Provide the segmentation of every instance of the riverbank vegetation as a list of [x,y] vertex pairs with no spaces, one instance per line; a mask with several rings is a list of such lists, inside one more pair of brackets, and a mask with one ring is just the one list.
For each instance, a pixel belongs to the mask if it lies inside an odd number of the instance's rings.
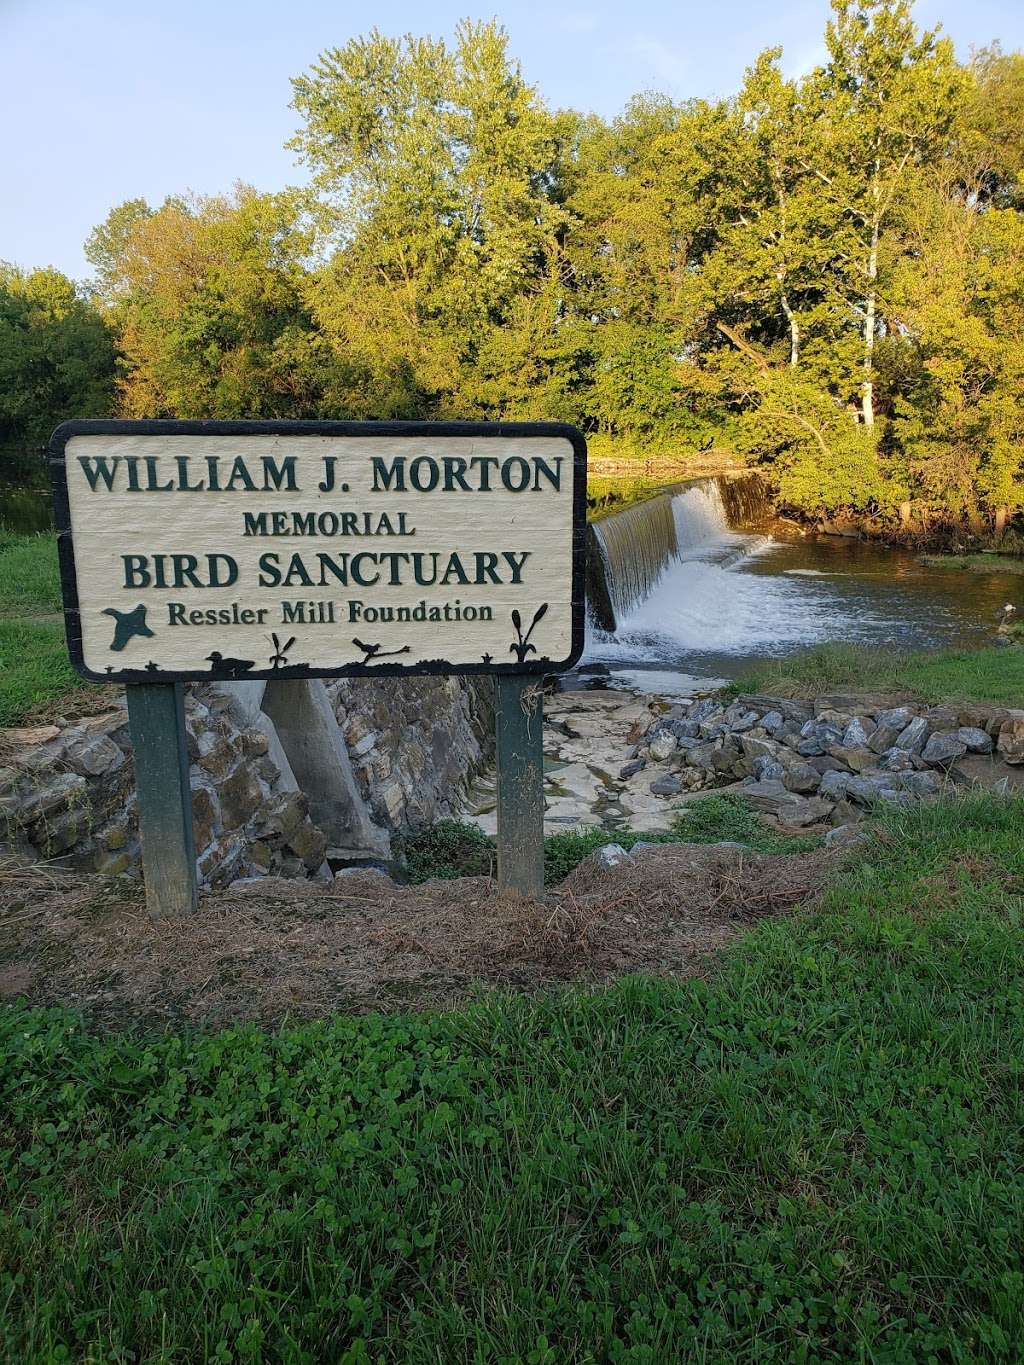
[[6,1005],[0,1013],[0,1103],[10,1129],[0,1152],[0,1279],[3,1355],[13,1360],[390,1360],[749,1359],[1012,1360],[1024,1329],[1017,1229],[1024,1214],[1024,1124],[1019,1059],[1024,1048],[1021,802],[986,798],[890,812],[813,908],[762,922],[693,979],[629,978],[600,993],[579,988],[538,996],[489,995],[446,1012],[330,1017],[268,1032],[246,1024],[209,1034],[96,1033],[67,1011]]
[[732,693],[757,692],[792,698],[812,698],[839,691],[863,689],[892,694],[908,693],[928,702],[965,701],[1019,707],[1024,696],[1024,649],[1018,645],[996,646],[974,649],[910,652],[871,646],[828,644],[780,659],[761,662],[726,689]]
[[312,177],[309,190],[172,197],[156,208],[137,198],[114,209],[88,245],[97,278],[87,298],[49,271],[0,278],[0,437],[37,440],[57,418],[112,408],[134,417],[540,418],[575,421],[607,448],[681,455],[721,444],[746,455],[801,516],[846,511],[890,527],[958,526],[967,534],[1000,533],[1024,500],[1024,133],[1024,56],[989,47],[961,61],[942,35],[916,27],[908,0],[833,0],[823,63],[798,80],[787,77],[777,48],[760,54],[734,97],[713,102],[640,95],[614,120],[548,107],[509,54],[504,33],[492,23],[462,23],[453,42],[372,34],[327,51],[294,83],[295,151]]

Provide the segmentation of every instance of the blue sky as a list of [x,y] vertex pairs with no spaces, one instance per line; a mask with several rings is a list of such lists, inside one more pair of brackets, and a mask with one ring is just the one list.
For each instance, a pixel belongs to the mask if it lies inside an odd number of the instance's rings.
[[[828,0],[633,0],[625,4],[565,0],[544,4],[410,3],[406,0],[378,0],[371,6],[324,0],[0,0],[0,162],[6,202],[0,220],[0,258],[25,266],[54,265],[79,279],[89,272],[81,248],[90,229],[122,200],[140,195],[153,203],[181,190],[214,193],[241,179],[270,191],[302,178],[283,144],[296,128],[288,78],[305,71],[320,51],[376,26],[386,32],[448,35],[460,17],[499,18],[509,32],[512,51],[551,105],[579,107],[612,116],[637,91],[656,88],[678,98],[732,93],[760,49],[781,43],[789,72],[802,72],[819,60]],[[1024,4],[1019,0],[919,0],[917,15],[923,25],[940,21],[962,54],[997,37],[1006,49],[1024,48]]]

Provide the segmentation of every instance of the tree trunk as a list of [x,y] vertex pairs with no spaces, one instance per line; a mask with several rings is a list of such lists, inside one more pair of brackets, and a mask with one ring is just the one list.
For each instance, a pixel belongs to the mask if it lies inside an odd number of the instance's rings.
[[796,367],[799,362],[800,330],[798,321],[789,304],[787,296],[784,291],[780,295],[782,308],[787,319],[790,331],[791,349],[789,363],[791,367]]
[[868,287],[865,311],[862,398],[862,419],[865,426],[873,428],[874,422],[873,367],[873,356],[875,341],[876,303],[876,285],[878,270],[879,225],[877,215],[872,224],[872,231],[867,270]]
[[994,528],[994,532],[996,540],[1001,540],[1005,530],[1008,514],[1008,509],[1006,505],[1001,505],[995,509]]
[[911,521],[911,512],[912,504],[908,499],[900,503],[899,512],[901,527],[909,529]]

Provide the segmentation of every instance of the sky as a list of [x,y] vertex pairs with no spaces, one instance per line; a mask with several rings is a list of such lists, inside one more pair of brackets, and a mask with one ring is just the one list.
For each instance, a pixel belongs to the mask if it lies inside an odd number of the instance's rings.
[[[550,105],[615,114],[634,93],[655,88],[677,99],[734,94],[746,68],[764,47],[782,45],[786,72],[799,75],[821,60],[829,0],[629,0],[627,4],[565,0],[536,4],[489,0],[423,3],[389,0],[360,5],[341,0],[0,0],[0,178],[4,202],[0,218],[0,258],[25,267],[52,265],[79,280],[89,275],[82,244],[115,204],[141,196],[154,205],[178,192],[218,193],[239,179],[266,191],[301,182],[304,176],[284,144],[296,129],[289,79],[306,71],[318,54],[376,26],[390,35],[409,32],[448,36],[461,17],[498,18],[510,35],[510,50]],[[1024,47],[1023,0],[919,0],[915,14],[922,25],[942,24],[961,56],[998,38],[1006,51]]]

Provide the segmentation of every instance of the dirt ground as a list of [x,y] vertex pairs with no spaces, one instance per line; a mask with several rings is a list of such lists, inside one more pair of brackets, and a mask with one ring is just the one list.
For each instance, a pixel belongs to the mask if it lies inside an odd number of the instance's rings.
[[198,914],[181,921],[150,921],[138,889],[31,866],[0,864],[0,999],[23,998],[35,1005],[63,1004],[81,1010],[97,1026],[213,1027],[249,1019],[265,1025],[337,1012],[451,1005],[485,985],[532,991],[573,981],[595,983],[630,972],[692,975],[739,929],[766,915],[780,914],[816,895],[842,855],[828,850],[780,857],[709,845],[653,846],[609,871],[587,863],[538,901],[498,893],[493,880],[479,877],[402,887],[376,873],[355,873],[324,884],[268,879],[202,897]]

